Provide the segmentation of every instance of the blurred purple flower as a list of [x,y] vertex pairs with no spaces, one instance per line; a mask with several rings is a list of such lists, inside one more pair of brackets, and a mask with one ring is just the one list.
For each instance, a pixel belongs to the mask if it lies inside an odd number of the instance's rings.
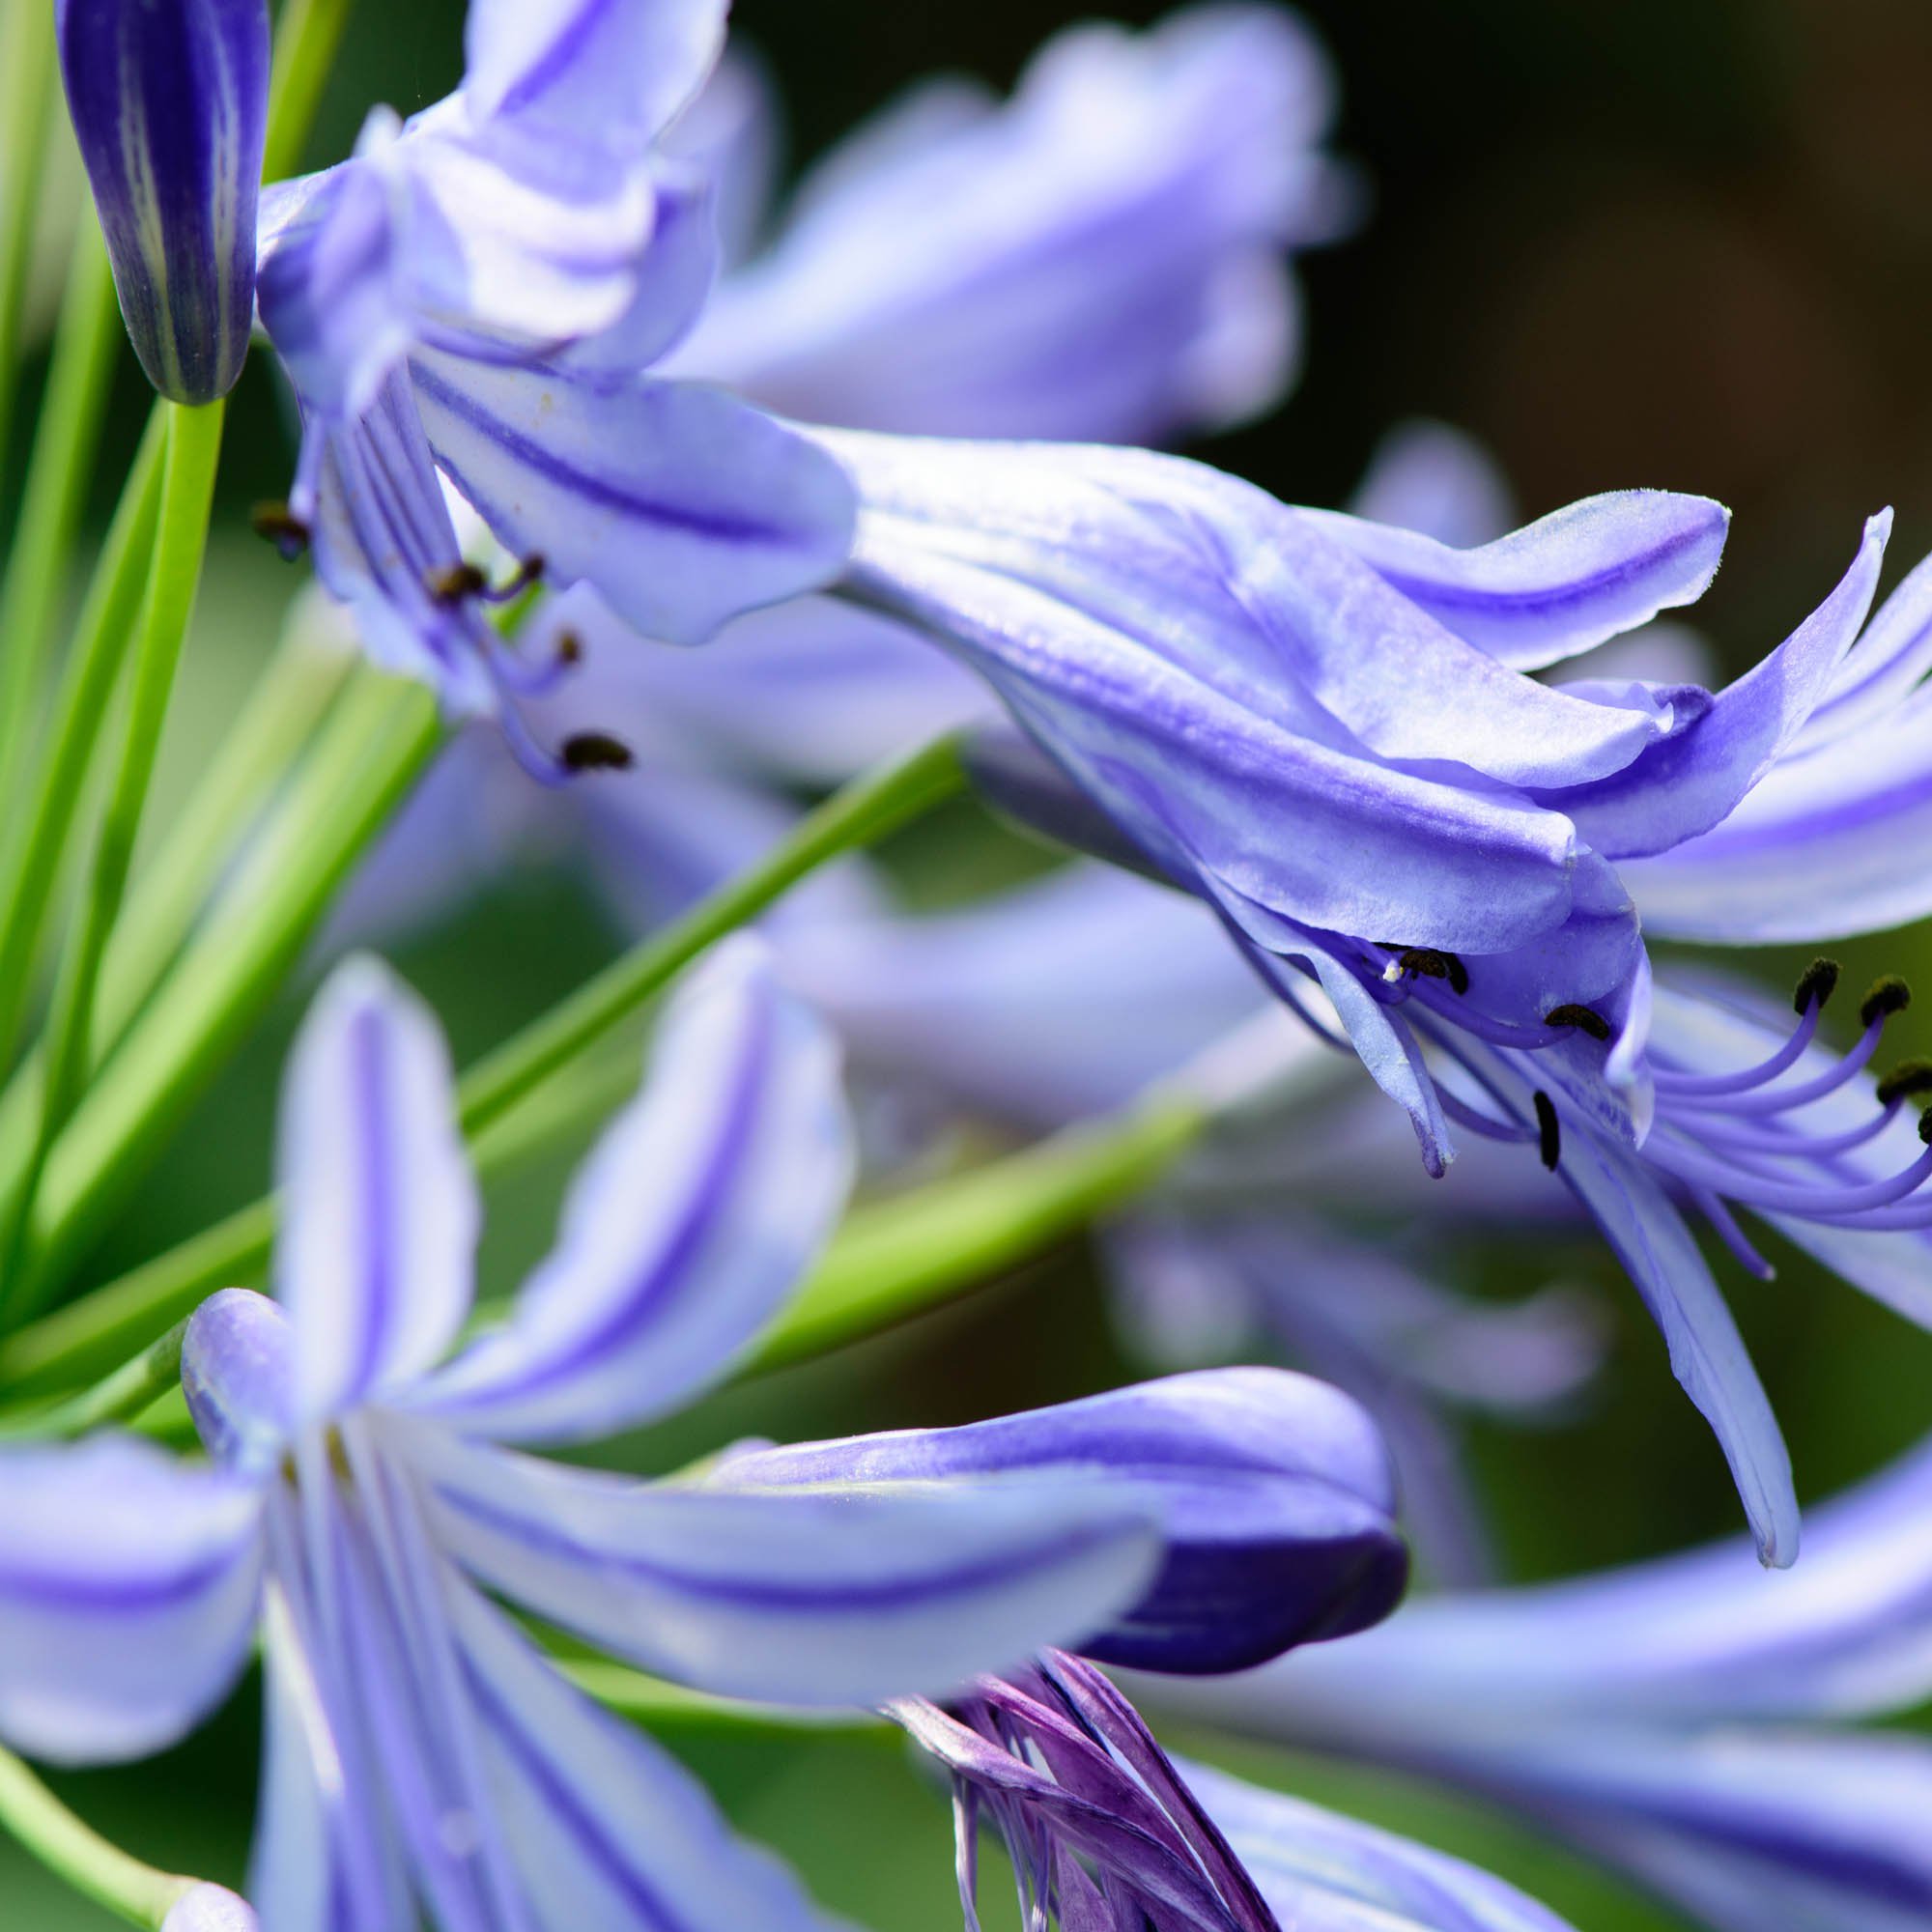
[[162,1923],[159,1932],[259,1932],[257,1917],[247,1903],[225,1889],[211,1885],[197,1885],[175,1904]]
[[1132,1924],[1166,1932],[1348,1932],[1373,1925],[1393,1932],[1562,1932],[1562,1922],[1512,1888],[1474,1867],[1349,1819],[1200,1767],[1176,1765],[1114,1684],[1083,1659],[1049,1651],[1028,1669],[977,1680],[944,1709],[923,1700],[901,1700],[889,1710],[914,1740],[950,1771],[953,1782],[961,1900],[969,1929],[979,1932],[977,1890],[980,1824],[990,1822],[1004,1838],[1018,1885],[1024,1932],[1044,1932],[1050,1920],[1068,1932]]
[[1760,1572],[1745,1543],[1731,1543],[1564,1583],[1429,1600],[1409,1606],[1394,1625],[1335,1651],[1207,1686],[1144,1682],[1169,1707],[1254,1733],[1391,1764],[1512,1807],[1637,1879],[1719,1932],[1904,1932],[1932,1915],[1932,1846],[1922,1826],[1932,1796],[1932,1743],[1908,1731],[1856,1731],[1848,1721],[1907,1712],[1932,1693],[1932,1444],[1852,1492],[1807,1513],[1805,1563],[1789,1575]]
[[575,1443],[657,1418],[716,1382],[783,1300],[827,1236],[845,1194],[851,1158],[832,1037],[775,983],[756,941],[729,945],[678,995],[647,1084],[579,1175],[556,1246],[497,1324],[439,1367],[469,1313],[477,1210],[441,1039],[430,1016],[372,961],[351,961],[326,987],[297,1047],[284,1097],[278,1304],[239,1289],[213,1297],[189,1324],[183,1384],[214,1467],[181,1465],[131,1438],[16,1450],[0,1459],[0,1733],[63,1762],[134,1756],[174,1740],[232,1684],[259,1618],[268,1632],[270,1727],[253,1897],[270,1925],[384,1928],[411,1921],[412,1899],[446,1924],[662,1925],[666,1916],[754,1925],[816,1923],[810,1904],[764,1858],[739,1847],[682,1770],[572,1691],[484,1590],[658,1673],[725,1695],[831,1706],[932,1690],[1055,1638],[1080,1637],[1100,1654],[1179,1671],[1236,1667],[1387,1614],[1406,1579],[1384,1458],[1371,1422],[1345,1395],[1264,1369],[1176,1378],[996,1423],[727,1454],[694,1477],[644,1483],[513,1453],[499,1442]]
[[711,282],[714,245],[702,181],[658,140],[708,73],[723,42],[724,0],[474,0],[463,88],[404,125],[379,111],[351,161],[264,195],[259,297],[262,318],[304,409],[304,447],[281,533],[313,538],[322,580],[354,610],[376,661],[433,683],[454,710],[498,716],[528,769],[542,777],[620,755],[602,736],[546,753],[521,725],[520,706],[569,668],[512,651],[489,620],[492,592],[461,552],[440,479],[445,476],[526,568],[562,583],[585,580],[631,623],[652,637],[694,642],[744,610],[810,588],[835,575],[850,538],[850,492],[821,454],[753,408],[712,388],[644,376],[694,321]]

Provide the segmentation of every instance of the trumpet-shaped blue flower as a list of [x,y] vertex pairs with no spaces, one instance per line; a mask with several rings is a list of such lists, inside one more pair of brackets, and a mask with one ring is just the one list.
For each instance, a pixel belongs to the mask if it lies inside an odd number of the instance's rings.
[[1652,969],[1619,868],[1709,835],[1785,755],[1839,682],[1875,590],[1889,520],[1874,518],[1845,581],[1777,650],[1722,693],[1613,677],[1545,687],[1520,674],[1577,653],[1701,592],[1720,554],[1725,517],[1705,500],[1644,492],[1592,499],[1476,550],[1331,513],[1297,511],[1203,468],[1141,452],[898,441],[831,432],[865,498],[851,594],[932,632],[985,677],[1051,763],[986,768],[1023,815],[1054,819],[1073,842],[1152,868],[1208,900],[1264,980],[1308,1017],[1312,980],[1377,1081],[1409,1112],[1432,1172],[1450,1156],[1450,1127],[1533,1146],[1599,1220],[1668,1341],[1674,1371],[1716,1429],[1769,1562],[1795,1556],[1797,1510],[1782,1442],[1744,1346],[1672,1197],[1693,1204],[1753,1266],[1731,1207],[1760,1211],[1891,1300],[1932,1167],[1898,1110],[1923,1082],[1911,1070],[1873,1093],[1861,1077],[1905,990],[1882,981],[1861,1007],[1861,1042],[1844,1062],[1822,1066],[1812,1041],[1835,974],[1823,967],[1799,989],[1799,1025],[1748,1050],[1693,998],[1674,1006],[1671,1038],[1655,1038]]
[[1146,1692],[1196,1717],[1402,1767],[1516,1809],[1641,1881],[1718,1932],[1753,1932],[1772,1923],[1798,1932],[1904,1932],[1932,1914],[1932,1860],[1922,1823],[1932,1793],[1932,1746],[1911,1732],[1857,1730],[1856,1719],[1906,1712],[1932,1694],[1932,1449],[1923,1445],[1876,1478],[1807,1514],[1805,1561],[1791,1575],[1763,1574],[1736,1542],[1551,1585],[1443,1597],[1412,1605],[1393,1626],[1339,1649],[1206,1687],[1147,1679]]
[[951,1773],[954,1788],[961,1897],[968,1927],[977,1932],[978,1836],[982,1820],[998,1829],[1012,1861],[1026,1932],[1135,1924],[1167,1932],[1345,1932],[1372,1925],[1393,1932],[1562,1932],[1562,1922],[1514,1889],[1470,1865],[1306,1804],[1168,1757],[1125,1697],[1083,1658],[1048,1651],[1030,1669],[977,1680],[945,1708],[911,1698],[892,1705],[890,1714]]
[[378,113],[350,162],[269,192],[263,210],[259,308],[305,412],[304,446],[288,510],[270,526],[287,537],[313,536],[322,579],[356,611],[377,660],[433,682],[455,709],[501,717],[526,765],[541,777],[620,754],[594,734],[553,758],[520,727],[519,703],[554,683],[568,664],[521,659],[495,636],[486,609],[494,593],[463,557],[440,478],[448,480],[531,575],[593,583],[615,611],[649,636],[695,642],[734,613],[809,588],[835,574],[850,538],[850,493],[835,465],[755,410],[717,390],[642,374],[692,324],[711,281],[714,243],[702,182],[657,139],[702,82],[723,43],[724,0],[478,0],[470,14],[463,88],[404,125]]
[[755,942],[731,946],[678,997],[642,1096],[610,1130],[569,1198],[559,1242],[497,1324],[442,1361],[469,1311],[477,1204],[456,1132],[447,1058],[431,1018],[376,966],[353,961],[326,988],[297,1048],[284,1096],[278,1301],[229,1290],[196,1313],[184,1350],[184,1388],[214,1466],[185,1466],[131,1439],[14,1451],[0,1464],[0,1734],[63,1761],[130,1756],[170,1742],[233,1682],[258,1621],[267,1633],[270,1724],[252,1893],[269,1925],[389,1928],[425,1910],[447,1925],[564,1927],[817,1922],[787,1877],[733,1841],[697,1790],[641,1738],[582,1701],[482,1592],[489,1591],[649,1669],[720,1693],[823,1706],[950,1688],[973,1670],[1077,1632],[1099,1654],[1181,1670],[1233,1667],[1386,1614],[1405,1581],[1384,1458],[1367,1416],[1338,1392],[1268,1370],[1179,1378],[994,1424],[732,1454],[696,1476],[647,1484],[516,1454],[499,1442],[574,1443],[663,1414],[721,1376],[782,1300],[838,1214],[851,1160],[831,1037],[776,985]]
[[[1159,441],[1269,407],[1293,376],[1300,336],[1287,252],[1338,235],[1350,214],[1351,183],[1318,148],[1333,115],[1334,85],[1323,57],[1295,16],[1276,8],[1221,4],[1183,9],[1144,34],[1094,23],[1060,34],[1037,52],[1007,103],[957,78],[928,81],[895,101],[808,173],[772,245],[724,277],[703,317],[670,360],[677,372],[715,378],[786,414],[860,428],[928,434]],[[733,70],[718,116],[724,156],[745,156],[756,80]]]
[[157,391],[180,404],[203,405],[228,393],[239,378],[247,349],[254,303],[256,215],[266,138],[270,40],[266,0],[179,0],[158,7],[144,0],[55,0],[56,34],[69,106],[105,238],[123,316],[142,366]]

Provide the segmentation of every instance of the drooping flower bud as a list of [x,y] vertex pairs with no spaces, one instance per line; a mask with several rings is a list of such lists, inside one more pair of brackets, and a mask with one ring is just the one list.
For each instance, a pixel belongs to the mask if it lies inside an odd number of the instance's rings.
[[265,148],[271,37],[265,0],[55,0],[59,52],[70,110],[102,225],[126,327],[155,388],[178,403],[204,404],[227,393],[237,381],[245,355],[253,311],[257,200]]
[[240,1897],[222,1887],[203,1883],[182,1896],[164,1919],[160,1932],[259,1932],[256,1913]]

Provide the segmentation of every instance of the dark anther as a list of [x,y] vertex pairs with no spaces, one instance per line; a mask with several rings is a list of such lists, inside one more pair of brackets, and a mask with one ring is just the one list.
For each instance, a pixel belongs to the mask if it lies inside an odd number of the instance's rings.
[[574,666],[582,662],[583,654],[583,646],[581,637],[573,630],[566,629],[558,633],[555,641],[555,651],[557,662],[567,666]]
[[1609,1041],[1612,1031],[1608,1023],[1591,1008],[1580,1004],[1565,1004],[1550,1009],[1545,1016],[1545,1024],[1555,1027],[1575,1027],[1598,1041]]
[[1538,1129],[1540,1157],[1547,1170],[1555,1171],[1559,1164],[1561,1151],[1559,1121],[1553,1104],[1547,1094],[1539,1090],[1535,1092],[1533,1098]]
[[265,501],[255,505],[250,514],[251,526],[256,534],[273,543],[286,558],[293,559],[308,547],[311,535],[308,526],[293,513],[286,501]]
[[1915,1059],[1904,1062],[1879,1079],[1876,1091],[1880,1104],[1889,1106],[1896,1101],[1924,1093],[1932,1093],[1932,1060]]
[[1458,995],[1466,994],[1470,982],[1466,969],[1457,954],[1440,949],[1398,946],[1389,942],[1377,942],[1380,949],[1398,954],[1392,966],[1406,976],[1444,980]]
[[475,565],[466,561],[429,571],[425,574],[424,582],[429,593],[437,602],[446,605],[455,605],[487,590],[488,581],[484,573]]
[[1860,1010],[1861,1023],[1867,1027],[1883,1017],[1889,1017],[1904,1010],[1910,1004],[1910,990],[1905,980],[1897,976],[1888,975],[1875,981],[1863,1000]]
[[1932,1107],[1921,1112],[1918,1127],[1918,1136],[1922,1144],[1932,1147]]
[[560,757],[565,769],[573,773],[598,770],[626,770],[633,764],[633,753],[622,742],[606,734],[594,731],[575,734],[564,742],[560,750]]
[[1465,966],[1456,953],[1445,952],[1442,956],[1447,965],[1449,985],[1458,996],[1466,995],[1469,987],[1469,976]]
[[1813,959],[1799,978],[1794,994],[1794,1010],[1803,1017],[1812,1006],[1822,1009],[1832,997],[1840,977],[1839,962],[1825,956]]
[[541,581],[547,568],[546,558],[540,553],[532,553],[522,560],[511,577],[492,593],[497,599],[505,600],[513,598]]

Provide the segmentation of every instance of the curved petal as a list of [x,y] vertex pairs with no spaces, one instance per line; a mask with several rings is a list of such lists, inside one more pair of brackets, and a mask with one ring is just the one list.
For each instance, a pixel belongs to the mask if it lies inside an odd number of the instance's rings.
[[1921,560],[1885,600],[1840,666],[1828,691],[1794,743],[1794,752],[1808,753],[1841,742],[1845,737],[1880,723],[1916,690],[1932,666],[1932,556]]
[[223,1695],[244,1663],[260,1597],[262,1555],[259,1493],[250,1482],[177,1463],[163,1452],[132,1438],[98,1437],[76,1446],[0,1448],[0,1736],[35,1756],[68,1764],[141,1757],[174,1743]]
[[851,1180],[853,1153],[835,1037],[777,983],[764,945],[747,935],[730,942],[685,983],[665,1021],[651,1075],[641,1094],[609,1130],[572,1186],[556,1249],[522,1289],[507,1327],[484,1338],[410,1399],[410,1406],[469,1433],[525,1440],[586,1440],[637,1425],[683,1402],[717,1377],[787,1297],[836,1224]]
[[1177,1761],[1177,1767],[1282,1924],[1303,1932],[1367,1932],[1370,1925],[1390,1932],[1567,1932],[1566,1922],[1517,1889],[1473,1865],[1389,1833],[1192,1762]]
[[575,139],[587,128],[606,131],[612,142],[640,142],[658,133],[700,88],[723,49],[728,0],[472,0],[467,19],[464,98],[474,118],[511,117],[543,134]]
[[794,433],[729,396],[700,386],[635,379],[615,385],[573,378],[566,370],[499,367],[422,351],[411,362],[421,416],[440,463],[502,541],[522,554],[540,554],[560,581],[588,580],[625,620],[650,637],[694,643],[741,611],[822,585],[838,573],[850,548],[853,510],[850,488],[836,463]]
[[1099,1482],[1047,1476],[1035,1482],[844,1486],[787,1493],[636,1481],[533,1460],[398,1420],[395,1435],[422,1485],[439,1546],[490,1588],[656,1673],[725,1695],[801,1705],[873,1704],[895,1695],[947,1690],[972,1673],[1100,1627],[1144,1589],[1159,1542],[1138,1499]]
[[1716,574],[1728,530],[1729,512],[1709,498],[1637,489],[1584,498],[1477,549],[1461,549],[1415,531],[1332,512],[1304,512],[1328,537],[1360,556],[1389,584],[1453,633],[1517,669],[1536,669],[1589,648],[1702,595]]
[[523,1873],[531,1924],[542,1932],[699,1932],[725,1925],[737,1932],[807,1932],[829,1922],[780,1861],[735,1834],[696,1777],[641,1732],[597,1708],[564,1682],[500,1614],[466,1586],[451,1584],[449,1605],[466,1685],[477,1715],[486,1786],[514,1861]]
[[1078,1646],[1098,1659],[1160,1670],[1211,1673],[1244,1667],[1296,1643],[1346,1634],[1389,1614],[1406,1583],[1406,1555],[1393,1526],[1393,1487],[1385,1448],[1364,1409],[1338,1390],[1283,1370],[1239,1369],[1183,1375],[1075,1403],[950,1430],[914,1431],[734,1453],[717,1464],[705,1487],[727,1492],[927,1483],[1025,1474],[1036,1482],[1090,1489],[1143,1510],[1161,1525],[1165,1559],[1151,1586],[1122,1616]]
[[410,1385],[445,1352],[469,1310],[479,1212],[473,1179],[458,1129],[447,1050],[433,1014],[384,967],[364,954],[337,968],[317,997],[296,1045],[284,1083],[277,1152],[284,1219],[276,1249],[274,1285],[294,1329],[297,1421],[327,1417]]
[[1714,698],[1707,711],[1613,778],[1563,797],[1562,805],[1584,838],[1605,857],[1618,861],[1660,853],[1719,825],[1773,766],[1810,715],[1860,632],[1875,592],[1892,515],[1887,511],[1869,520],[1859,554],[1837,588],[1779,647]]
[[1398,424],[1380,440],[1349,505],[1349,515],[1358,523],[1410,530],[1458,552],[1466,552],[1503,537],[1517,523],[1509,485],[1495,460],[1478,440],[1449,424],[1420,417]]

